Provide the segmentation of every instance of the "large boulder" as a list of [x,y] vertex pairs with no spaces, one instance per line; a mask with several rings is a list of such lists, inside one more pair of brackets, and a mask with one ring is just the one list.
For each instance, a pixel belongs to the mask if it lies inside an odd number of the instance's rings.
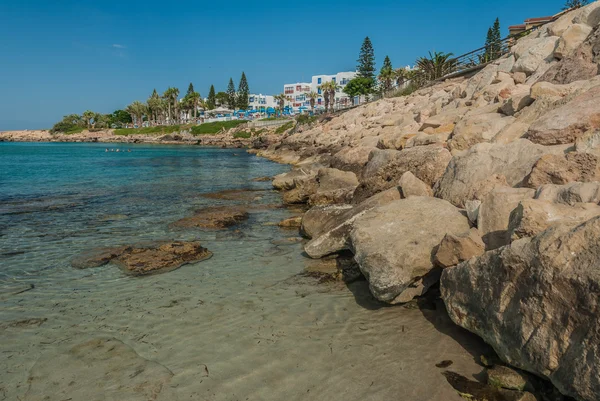
[[526,137],[533,142],[544,145],[552,145],[573,143],[587,131],[600,128],[600,103],[598,100],[600,97],[600,86],[597,86],[584,93],[577,96],[565,105],[554,109],[545,114],[531,125]]
[[328,227],[328,222],[332,219],[334,219],[344,212],[353,207],[352,205],[329,205],[325,206],[316,206],[311,208],[303,215],[302,219],[300,232],[305,237],[309,239],[313,238],[322,234],[326,227]]
[[571,205],[578,203],[600,203],[600,182],[592,182],[586,183],[574,182],[563,185],[558,185],[552,184],[544,185],[537,190],[535,197],[536,199],[545,200],[550,202]]
[[322,216],[322,224],[318,225],[314,223],[312,224],[303,221],[303,227],[309,227],[312,238],[304,247],[306,254],[312,258],[320,258],[340,251],[349,249],[348,237],[351,230],[356,219],[370,210],[378,206],[384,205],[401,198],[400,190],[396,187],[374,195],[361,203],[350,208],[343,206],[338,209],[328,210],[329,215],[325,216],[323,212],[307,213],[304,220],[310,219],[314,221],[316,216]]
[[519,139],[507,144],[498,144],[484,143],[476,145],[467,151],[453,157],[448,167],[434,189],[435,196],[446,200],[459,207],[464,207],[465,201],[474,199],[473,194],[477,186],[483,181],[495,174],[504,176],[508,185],[513,186],[520,184],[529,173],[534,165],[541,156],[552,151],[544,146],[537,145],[525,139]]
[[558,41],[558,37],[552,36],[547,37],[541,37],[533,39],[519,41],[512,49],[513,52],[517,59],[511,72],[523,72],[529,75],[534,73],[545,64],[547,65],[553,58],[553,55]]
[[331,167],[346,171],[351,171],[358,175],[362,170],[368,161],[370,153],[375,149],[375,147],[365,146],[346,146],[334,154],[332,156],[330,160]]
[[591,79],[599,73],[600,54],[597,49],[600,42],[600,25],[597,25],[585,40],[577,47],[568,54],[563,56],[560,62],[550,68],[538,81],[547,81],[552,83],[565,84],[578,81]]
[[290,190],[295,188],[297,182],[300,182],[305,180],[312,179],[316,176],[318,170],[321,166],[307,167],[302,167],[293,169],[289,172],[280,174],[274,177],[272,184],[275,189],[280,190]]
[[468,219],[455,207],[446,201],[430,197],[412,197],[392,202],[387,205],[375,208],[357,218],[350,236],[355,259],[368,281],[372,293],[379,300],[393,304],[408,301],[416,294],[409,290],[411,296],[407,297],[404,292],[414,286],[423,287],[421,292],[426,291],[427,286],[421,284],[430,273],[434,275],[434,251],[446,234],[458,235],[469,231]]
[[600,392],[600,306],[600,216],[573,227],[560,225],[552,227],[533,238],[526,238],[443,271],[441,282],[441,293],[449,314],[455,323],[483,338],[504,361],[516,367],[549,379],[562,393],[583,401],[596,401]]
[[572,206],[554,203],[537,199],[527,199],[520,202],[518,206],[512,211],[509,222],[508,231],[511,241],[515,241],[521,238],[528,237],[533,237],[549,228],[551,225],[574,225],[588,220],[596,216],[600,215],[600,206],[594,203],[578,203]]
[[515,121],[514,117],[507,117],[497,113],[487,113],[463,118],[456,126],[448,145],[450,150],[466,150],[478,143],[484,142],[488,142],[501,130],[508,125]]
[[509,222],[511,213],[519,204],[523,199],[530,199],[534,197],[536,191],[526,188],[496,187],[484,198],[479,209],[478,220],[478,228],[480,232],[488,250],[495,249],[510,243],[510,237],[508,231]]
[[575,146],[576,151],[582,153],[589,153],[594,155],[600,158],[600,130],[590,130],[577,139]]
[[429,186],[433,186],[442,175],[451,158],[450,152],[442,147],[431,145],[411,148],[400,151],[388,150],[377,150],[372,152],[369,162],[363,171],[360,184],[355,193],[355,202],[359,202],[381,191],[394,187],[405,172],[410,171],[418,178]]
[[560,60],[561,59],[569,55],[584,42],[592,31],[591,27],[585,24],[573,24],[567,28],[559,40],[558,44],[554,52],[554,57]]
[[309,204],[314,205],[321,205],[349,203],[354,191],[359,184],[359,182],[355,174],[350,171],[343,171],[331,168],[323,168],[318,171],[316,178],[316,182],[318,186],[315,193],[309,196]]
[[542,185],[547,184],[556,184],[560,185],[576,181],[583,182],[596,181],[600,175],[599,159],[596,155],[585,153],[572,152],[565,155],[545,155],[536,162],[531,172],[525,180],[524,186],[536,189]]

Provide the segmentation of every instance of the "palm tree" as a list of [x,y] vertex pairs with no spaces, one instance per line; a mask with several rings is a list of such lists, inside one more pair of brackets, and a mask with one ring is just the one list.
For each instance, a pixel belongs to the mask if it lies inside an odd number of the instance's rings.
[[[330,108],[333,112],[333,104],[335,101],[335,96],[338,85],[333,81],[324,82],[320,87],[322,91],[324,99],[325,105],[325,109],[326,113]],[[331,104],[331,107],[328,106]]]
[[381,85],[381,89],[383,93],[388,92],[392,90],[394,81],[396,78],[396,72],[391,68],[386,68],[381,70],[379,76],[378,74],[378,79]]
[[197,110],[200,103],[201,97],[200,93],[196,92],[193,92],[187,95],[186,94],[185,100],[184,98],[188,110],[190,110],[192,115],[193,119],[196,120],[197,114]]
[[157,123],[162,110],[161,110],[163,106],[163,102],[159,96],[155,89],[152,94],[148,99],[146,103],[147,103],[147,107],[150,115],[150,119]]
[[168,115],[170,124],[174,121],[176,121],[179,119],[174,117],[177,115],[179,90],[178,88],[170,87],[163,93],[163,97],[168,103],[168,111],[169,111]]
[[311,110],[314,114],[314,109],[316,100],[319,96],[318,93],[314,92],[307,93],[306,96],[309,100],[311,108]]
[[146,105],[138,101],[134,101],[129,105],[127,106],[126,111],[132,116],[132,120],[134,119],[139,128],[141,128],[143,123],[143,116],[148,114],[148,109]]
[[452,58],[453,53],[434,52],[433,54],[429,51],[429,58],[425,57],[420,57],[416,62],[416,66],[424,75],[427,80],[432,81],[436,80],[456,71],[458,63],[456,59]]
[[279,108],[280,113],[282,113],[287,98],[285,94],[281,93],[282,94],[276,95],[274,96],[274,100],[277,101],[278,105],[278,110]]

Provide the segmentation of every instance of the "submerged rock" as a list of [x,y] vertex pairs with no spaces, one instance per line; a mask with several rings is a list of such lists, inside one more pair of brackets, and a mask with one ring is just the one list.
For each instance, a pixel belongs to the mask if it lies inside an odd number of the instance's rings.
[[28,381],[29,386],[24,399],[28,401],[52,401],[75,400],[102,401],[109,399],[135,401],[174,401],[178,398],[169,387],[173,374],[168,368],[156,362],[143,358],[129,346],[114,338],[96,338],[77,345],[61,353],[45,352],[35,363],[30,371]]
[[188,263],[196,262],[210,258],[212,253],[201,246],[200,242],[186,242],[177,241],[159,245],[155,247],[135,248],[131,248],[113,260],[115,264],[123,269],[126,273],[136,276],[148,275],[158,273],[162,273],[174,270]]
[[249,215],[246,208],[239,206],[213,206],[198,210],[197,210],[193,216],[188,217],[178,220],[170,225],[171,228],[193,228],[195,227],[209,229],[222,229],[236,225],[248,219]]
[[201,195],[206,198],[218,200],[226,200],[246,202],[252,202],[268,191],[263,190],[241,189],[234,189],[232,190],[225,190],[217,192],[205,194]]
[[442,297],[454,322],[478,335],[491,345],[502,359],[513,366],[549,379],[562,393],[586,401],[595,401],[600,393],[600,355],[597,351],[600,345],[600,225],[600,216],[574,227],[556,225],[533,238],[526,238],[443,271],[441,283]]
[[122,268],[128,274],[138,276],[162,273],[174,270],[188,263],[196,262],[210,258],[212,253],[201,246],[200,242],[192,242],[174,241],[134,246],[128,246],[109,248],[103,248],[99,250],[85,252],[72,260],[72,266],[81,269],[101,266],[111,262]]
[[501,365],[497,365],[487,370],[487,379],[489,384],[495,387],[521,391],[524,390],[528,380],[526,376],[519,372],[506,366]]
[[295,216],[281,221],[277,224],[279,227],[286,228],[300,228],[301,226],[303,217],[301,216]]

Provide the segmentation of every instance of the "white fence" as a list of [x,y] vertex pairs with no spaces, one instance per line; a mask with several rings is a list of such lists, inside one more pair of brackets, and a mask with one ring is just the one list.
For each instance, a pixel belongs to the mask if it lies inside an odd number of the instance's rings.
[[284,125],[291,121],[295,121],[291,119],[283,119],[281,120],[272,120],[262,121],[258,120],[252,121],[248,123],[248,126],[252,128],[260,128],[265,127],[280,126]]

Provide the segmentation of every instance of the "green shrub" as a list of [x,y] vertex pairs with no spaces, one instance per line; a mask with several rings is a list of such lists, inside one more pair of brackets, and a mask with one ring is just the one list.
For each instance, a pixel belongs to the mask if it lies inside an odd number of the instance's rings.
[[317,121],[318,117],[316,116],[310,116],[306,114],[301,114],[303,115],[299,115],[296,119],[297,123],[302,125],[306,124],[310,124],[316,121]]
[[240,131],[233,134],[234,139],[235,138],[242,138],[247,139],[251,137],[252,135],[252,133],[245,131]]
[[170,126],[157,126],[153,127],[131,128],[125,128],[115,129],[114,134],[117,135],[121,135],[125,136],[130,135],[159,135],[168,134],[180,131],[187,128],[186,126],[176,125]]
[[294,121],[291,121],[279,127],[275,130],[275,134],[281,134],[285,132],[294,127],[295,123]]
[[282,120],[286,120],[289,118],[283,117],[267,117],[269,118],[265,118],[258,120],[261,121],[273,121]]
[[217,134],[223,129],[228,130],[236,127],[243,124],[247,123],[247,121],[241,120],[233,120],[229,121],[206,123],[198,125],[191,128],[191,133],[194,135]]

